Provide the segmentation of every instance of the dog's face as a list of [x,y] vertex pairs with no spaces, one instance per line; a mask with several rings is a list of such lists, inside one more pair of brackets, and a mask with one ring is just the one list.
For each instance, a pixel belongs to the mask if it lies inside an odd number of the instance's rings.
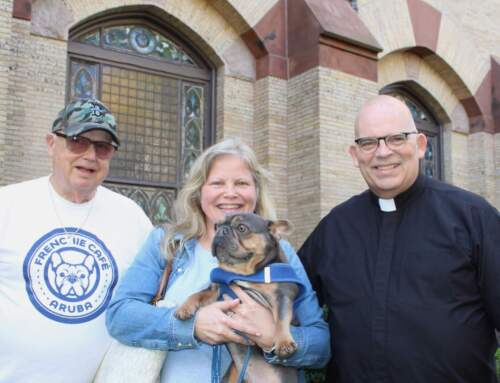
[[60,294],[72,298],[80,297],[85,294],[89,286],[89,279],[90,275],[93,271],[95,261],[93,257],[87,256],[83,262],[78,264],[72,264],[65,262],[59,254],[54,253],[51,258],[51,264],[56,276],[55,280],[56,286]]
[[214,239],[212,245],[212,253],[218,260],[221,268],[240,274],[248,275],[256,272],[266,265],[273,262],[284,262],[283,255],[280,249],[278,241],[281,234],[287,231],[289,227],[288,222],[283,220],[273,221],[266,220],[255,214],[249,213],[238,213],[236,214],[227,216],[224,221],[218,224]]

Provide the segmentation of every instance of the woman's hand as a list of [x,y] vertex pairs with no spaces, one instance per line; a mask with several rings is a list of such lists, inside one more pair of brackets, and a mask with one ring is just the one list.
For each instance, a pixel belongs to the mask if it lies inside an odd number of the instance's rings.
[[[271,349],[274,344],[274,338],[276,330],[275,322],[272,313],[267,309],[258,303],[249,296],[239,287],[235,285],[231,285],[231,289],[235,292],[241,303],[230,310],[235,314],[231,314],[222,318],[223,322],[229,327],[245,334],[251,342],[255,343],[261,348],[265,350]],[[224,302],[231,302],[227,300]]]
[[239,299],[235,299],[229,300],[215,302],[202,307],[197,311],[194,328],[194,334],[197,339],[209,344],[216,344],[230,342],[241,343],[239,344],[247,345],[248,343],[245,339],[236,333],[230,325],[225,321],[229,318],[226,313],[229,312],[233,312],[240,303]]

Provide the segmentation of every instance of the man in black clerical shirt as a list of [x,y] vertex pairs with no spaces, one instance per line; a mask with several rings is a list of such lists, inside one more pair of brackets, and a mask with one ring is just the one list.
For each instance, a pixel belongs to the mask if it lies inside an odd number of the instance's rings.
[[299,254],[321,302],[327,305],[332,344],[332,358],[328,367],[327,382],[336,383],[496,383],[494,354],[497,347],[495,329],[500,329],[500,215],[496,209],[479,196],[456,187],[419,175],[419,160],[425,153],[426,137],[417,131],[410,113],[405,104],[390,96],[378,96],[365,103],[356,119],[355,142],[350,148],[350,153],[368,186],[368,190],[335,207],[319,224],[300,249]]

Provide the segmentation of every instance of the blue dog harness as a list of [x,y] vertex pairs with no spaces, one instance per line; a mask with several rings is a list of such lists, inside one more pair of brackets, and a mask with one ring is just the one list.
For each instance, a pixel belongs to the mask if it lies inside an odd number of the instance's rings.
[[[223,294],[229,295],[233,299],[237,297],[233,290],[229,287],[230,284],[239,281],[243,281],[257,283],[266,283],[287,282],[299,285],[299,292],[297,298],[302,294],[305,289],[303,282],[299,279],[294,269],[288,263],[274,263],[265,267],[255,274],[249,275],[243,275],[223,270],[222,268],[217,268],[213,269],[210,275],[211,282],[219,284],[220,292],[219,300],[222,299]],[[211,383],[220,383],[221,379],[221,344],[213,345],[212,372]],[[248,364],[252,354],[252,346],[248,346],[247,351],[237,383],[242,383],[245,377]]]

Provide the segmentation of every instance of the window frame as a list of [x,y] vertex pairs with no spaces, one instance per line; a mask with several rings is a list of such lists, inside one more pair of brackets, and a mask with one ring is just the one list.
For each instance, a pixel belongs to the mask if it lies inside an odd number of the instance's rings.
[[[102,66],[106,65],[174,78],[180,81],[179,92],[179,99],[182,99],[182,91],[184,84],[203,86],[205,96],[202,141],[202,150],[211,145],[216,138],[215,129],[216,72],[215,68],[187,39],[182,37],[163,21],[145,13],[137,12],[121,13],[105,16],[76,26],[71,29],[68,37],[66,87],[65,99],[69,101],[72,87],[71,74],[71,63],[75,60],[90,62],[98,64],[97,89],[97,96],[102,97]],[[101,30],[110,26],[132,25],[143,26],[163,35],[186,52],[195,63],[197,68],[186,64],[174,63],[154,57],[147,57],[129,52],[123,52],[83,43],[74,40],[97,29]],[[178,154],[176,183],[159,183],[125,179],[108,175],[105,181],[109,183],[135,185],[148,187],[180,189],[183,183],[183,162],[180,149]],[[182,107],[178,107],[178,121],[182,120]],[[182,127],[179,123],[179,136],[182,140]]]

